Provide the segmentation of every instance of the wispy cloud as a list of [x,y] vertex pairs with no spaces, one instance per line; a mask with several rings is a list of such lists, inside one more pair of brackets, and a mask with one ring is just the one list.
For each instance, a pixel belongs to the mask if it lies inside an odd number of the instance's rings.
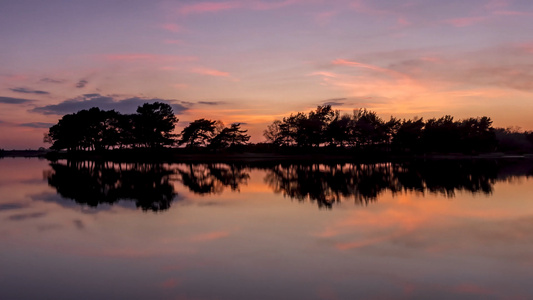
[[49,83],[58,84],[63,83],[66,81],[63,79],[55,79],[47,77],[45,78],[43,78],[39,81],[45,83]]
[[105,110],[110,110],[114,109],[123,113],[132,113],[136,111],[137,107],[146,103],[161,102],[169,104],[177,115],[189,109],[185,104],[180,101],[156,98],[152,98],[134,97],[121,99],[116,96],[105,96],[98,94],[86,94],[75,98],[66,100],[56,104],[37,107],[31,110],[33,112],[49,115],[60,115],[77,112],[77,111],[94,107],[98,107]]
[[2,203],[4,204],[0,204],[0,211],[12,210],[16,210],[21,209],[28,207],[28,205],[19,203]]
[[27,103],[34,102],[34,100],[18,98],[6,97],[0,97],[0,103],[7,104],[23,104]]
[[175,23],[164,23],[166,24],[161,24],[160,27],[161,28],[168,31],[176,33],[179,32],[181,32],[183,28],[179,25]]
[[9,216],[8,219],[12,221],[23,221],[28,219],[32,219],[39,218],[46,216],[48,214],[45,212],[37,212],[33,213],[19,214]]
[[110,54],[104,55],[104,59],[111,61],[119,61],[132,62],[137,61],[158,62],[172,62],[189,61],[193,61],[197,60],[197,57],[191,56],[166,55],[161,55],[144,53],[125,53],[121,54]]
[[508,0],[492,0],[483,6],[487,9],[490,10],[496,10],[505,8],[509,6],[510,5],[510,1]]
[[165,44],[167,44],[176,45],[183,44],[183,40],[173,39],[166,39],[162,42]]
[[213,106],[218,105],[224,104],[224,102],[220,101],[199,101],[198,104],[207,105]]
[[533,11],[528,12],[526,11],[517,11],[505,10],[501,10],[499,11],[494,11],[493,13],[494,15],[511,16],[533,16]]
[[211,76],[220,77],[231,77],[230,73],[214,69],[212,69],[199,67],[197,68],[193,68],[191,71],[194,73]]
[[331,72],[321,71],[315,71],[317,72],[313,72],[308,75],[311,75],[313,76],[316,75],[328,77],[332,77],[334,78],[339,76],[340,75]]
[[178,11],[179,14],[186,15],[202,13],[215,12],[233,9],[241,7],[241,3],[238,1],[228,1],[224,2],[203,2],[191,4],[184,5],[179,8]]
[[488,18],[486,17],[480,16],[482,17],[471,17],[457,18],[445,20],[444,22],[448,24],[452,25],[456,27],[465,27],[477,24],[486,20]]
[[333,66],[334,65],[338,65],[355,67],[368,69],[379,72],[384,73],[390,76],[400,78],[406,79],[406,75],[396,71],[389,69],[369,64],[362,63],[354,61],[351,61],[343,59],[337,59],[332,61]]
[[[250,3],[249,4],[252,9],[259,10],[270,10],[279,9],[288,6],[296,4],[302,3],[305,1],[303,0],[286,0],[284,1],[276,1],[278,2],[272,1],[246,1],[246,3]],[[308,0],[306,1],[309,2]]]
[[84,88],[88,83],[88,81],[84,79],[80,80],[76,83],[76,88]]
[[201,2],[192,4],[188,4],[180,6],[177,11],[181,15],[189,15],[196,14],[209,13],[232,10],[237,9],[260,10],[273,10],[283,8],[292,5],[306,2],[303,0],[294,0],[272,1],[243,0],[242,0],[237,0],[233,1],[213,2]]
[[351,3],[351,8],[355,10],[356,12],[372,16],[377,16],[392,15],[396,13],[394,11],[375,8],[370,5],[366,1],[362,0],[356,0]]
[[323,105],[338,106],[339,106],[343,105],[345,100],[347,100],[347,98],[331,98],[333,99],[328,99],[324,101],[323,100]]
[[11,88],[8,90],[14,91],[12,92],[31,94],[36,94],[41,95],[50,94],[50,93],[46,91],[36,90],[28,88],[22,87],[19,87],[15,88]]
[[39,128],[49,128],[54,125],[54,123],[38,122],[33,122],[29,123],[24,123],[18,125],[22,127]]

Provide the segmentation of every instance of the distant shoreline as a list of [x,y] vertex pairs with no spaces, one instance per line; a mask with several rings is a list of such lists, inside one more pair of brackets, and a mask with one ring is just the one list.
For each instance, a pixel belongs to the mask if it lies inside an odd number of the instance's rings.
[[161,152],[147,151],[120,151],[98,152],[82,152],[70,153],[45,150],[5,150],[1,153],[0,158],[12,158],[19,157],[47,159],[51,161],[66,159],[73,160],[93,160],[133,162],[190,162],[194,163],[233,162],[292,162],[307,162],[311,163],[330,162],[374,162],[428,159],[451,159],[455,160],[470,159],[533,159],[533,154],[514,154],[497,152],[472,155],[456,153],[404,154],[376,153],[329,153],[325,152],[309,153],[248,152],[232,153],[194,153],[180,149],[165,149]]

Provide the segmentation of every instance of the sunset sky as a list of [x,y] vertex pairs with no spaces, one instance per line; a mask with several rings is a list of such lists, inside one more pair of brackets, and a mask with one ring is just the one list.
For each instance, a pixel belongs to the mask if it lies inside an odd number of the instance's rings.
[[177,132],[196,118],[220,119],[225,123],[241,122],[251,135],[253,143],[263,141],[262,131],[274,120],[298,111],[308,111],[326,103],[346,113],[361,107],[373,110],[386,119],[392,115],[400,118],[454,116],[459,119],[486,115],[492,118],[496,127],[518,126],[525,130],[533,130],[533,4],[530,0],[411,0],[281,0],[175,1],[121,0],[2,0],[0,7],[0,149],[49,147],[42,142],[43,135],[62,115],[95,106],[131,114],[141,103],[159,101],[172,104],[179,121]]

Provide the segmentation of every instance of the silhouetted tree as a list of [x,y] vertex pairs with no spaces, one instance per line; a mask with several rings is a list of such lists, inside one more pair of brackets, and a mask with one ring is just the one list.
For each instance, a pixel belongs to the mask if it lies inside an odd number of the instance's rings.
[[246,134],[247,130],[240,130],[240,123],[235,123],[230,125],[230,127],[225,127],[211,140],[210,145],[213,148],[218,149],[230,147],[232,148],[245,145],[249,142],[250,136]]
[[275,120],[272,124],[268,125],[266,130],[264,130],[263,135],[268,141],[276,146],[288,146],[290,143],[290,139],[289,135],[287,131],[286,124],[279,120]]
[[347,113],[341,116],[339,111],[335,111],[334,119],[328,124],[325,135],[325,139],[328,144],[334,146],[338,146],[342,147],[353,144],[352,138],[353,136],[353,126],[351,117]]
[[137,115],[134,119],[134,130],[138,143],[147,147],[156,148],[162,147],[166,145],[172,145],[175,143],[173,131],[178,120],[175,116],[170,105],[159,102],[152,103],[147,103],[137,108]]
[[402,120],[397,130],[395,135],[392,140],[394,146],[398,148],[403,151],[417,151],[421,149],[422,141],[423,130],[425,125],[423,118],[416,118],[416,117],[412,120]]
[[181,134],[181,138],[179,142],[180,145],[184,144],[188,147],[195,147],[206,146],[210,143],[211,139],[215,136],[217,127],[216,125],[217,121],[208,120],[203,118],[194,121],[182,130]]
[[460,121],[459,128],[462,150],[466,152],[477,152],[494,151],[497,143],[495,133],[492,127],[492,120],[485,116],[480,118],[468,118]]
[[122,115],[114,110],[105,111],[95,107],[88,110],[81,110],[76,113],[63,116],[56,125],[52,126],[44,137],[44,141],[52,144],[51,148],[57,150],[98,150],[138,146],[156,148],[174,144],[173,131],[178,120],[174,115],[170,106],[164,103],[156,102],[151,104],[147,103],[137,109],[138,114]]

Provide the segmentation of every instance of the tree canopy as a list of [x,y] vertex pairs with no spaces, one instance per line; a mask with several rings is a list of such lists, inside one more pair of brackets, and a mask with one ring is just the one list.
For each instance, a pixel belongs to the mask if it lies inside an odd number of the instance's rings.
[[411,120],[400,120],[391,116],[389,120],[383,120],[375,112],[364,109],[354,110],[352,114],[342,114],[338,111],[333,111],[329,105],[317,106],[317,109],[306,114],[301,112],[291,115],[280,120],[275,120],[263,133],[268,142],[276,146],[306,148],[323,146],[334,147],[349,147],[361,149],[373,149],[377,148],[388,151],[393,150],[405,152],[480,152],[493,151],[496,146],[495,132],[493,128],[491,119],[487,117],[470,118],[455,121],[450,115],[425,121],[421,118],[415,118]]
[[154,103],[147,103],[139,107],[136,114],[123,115],[113,110],[107,111],[94,107],[88,110],[82,110],[72,114],[67,114],[60,119],[57,124],[53,125],[45,136],[44,141],[52,144],[51,148],[57,150],[99,150],[117,148],[135,148],[139,147],[152,148],[158,148],[175,144],[173,131],[178,120],[175,116],[170,105],[164,103],[156,102]]

